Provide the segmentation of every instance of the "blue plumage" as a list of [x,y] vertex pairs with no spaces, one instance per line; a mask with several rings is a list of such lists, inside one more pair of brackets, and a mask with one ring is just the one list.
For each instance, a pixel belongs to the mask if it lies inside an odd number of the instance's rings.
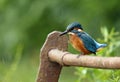
[[69,30],[73,30],[74,28],[72,27],[76,27],[83,30],[82,25],[77,22],[74,22],[70,24],[67,26],[68,31]]
[[78,22],[74,22],[68,25],[66,30],[62,33],[59,35],[61,36],[68,33],[70,35],[70,39],[73,46],[74,47],[78,50],[82,52],[84,55],[87,54],[94,53],[95,55],[97,51],[102,48],[108,45],[104,44],[101,44],[94,40],[90,35],[83,31],[83,29],[81,25],[81,24],[78,23]]
[[94,41],[96,45],[97,49],[104,47],[108,46],[106,45],[108,44],[101,44],[97,42],[94,40]]
[[97,42],[89,35],[85,32],[80,32],[76,30],[72,30],[71,32],[75,33],[83,42],[86,49],[95,54],[96,54],[96,52],[98,49],[106,46],[106,44],[101,44]]

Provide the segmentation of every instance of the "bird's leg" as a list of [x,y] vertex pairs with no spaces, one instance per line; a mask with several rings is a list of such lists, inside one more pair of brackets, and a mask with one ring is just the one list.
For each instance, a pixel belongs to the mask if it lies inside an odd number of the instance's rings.
[[82,56],[85,55],[82,51],[80,55]]
[[80,55],[77,56],[78,59],[80,56],[84,56],[85,54],[81,52]]

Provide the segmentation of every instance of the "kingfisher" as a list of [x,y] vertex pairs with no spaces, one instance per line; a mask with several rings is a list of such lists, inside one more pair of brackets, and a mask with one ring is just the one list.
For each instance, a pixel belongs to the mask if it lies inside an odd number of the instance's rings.
[[82,53],[81,55],[88,55],[94,53],[92,54],[96,54],[96,52],[107,46],[107,44],[103,44],[99,43],[92,38],[89,34],[84,31],[83,30],[82,25],[81,24],[77,22],[72,22],[74,23],[69,24],[64,32],[61,33],[60,36],[67,34],[69,35],[69,38],[70,42],[74,48]]

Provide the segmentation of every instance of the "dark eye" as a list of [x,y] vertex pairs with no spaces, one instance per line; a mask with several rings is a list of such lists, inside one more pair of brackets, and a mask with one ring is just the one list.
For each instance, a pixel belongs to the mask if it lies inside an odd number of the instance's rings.
[[67,31],[71,31],[75,28],[71,28]]

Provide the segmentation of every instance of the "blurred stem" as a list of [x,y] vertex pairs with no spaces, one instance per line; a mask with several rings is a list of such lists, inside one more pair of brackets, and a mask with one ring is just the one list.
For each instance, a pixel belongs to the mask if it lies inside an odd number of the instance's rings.
[[21,45],[20,43],[17,47],[15,57],[12,64],[11,65],[11,66],[8,70],[2,82],[10,82],[10,80],[12,76],[16,70],[22,55],[23,47],[22,43]]

